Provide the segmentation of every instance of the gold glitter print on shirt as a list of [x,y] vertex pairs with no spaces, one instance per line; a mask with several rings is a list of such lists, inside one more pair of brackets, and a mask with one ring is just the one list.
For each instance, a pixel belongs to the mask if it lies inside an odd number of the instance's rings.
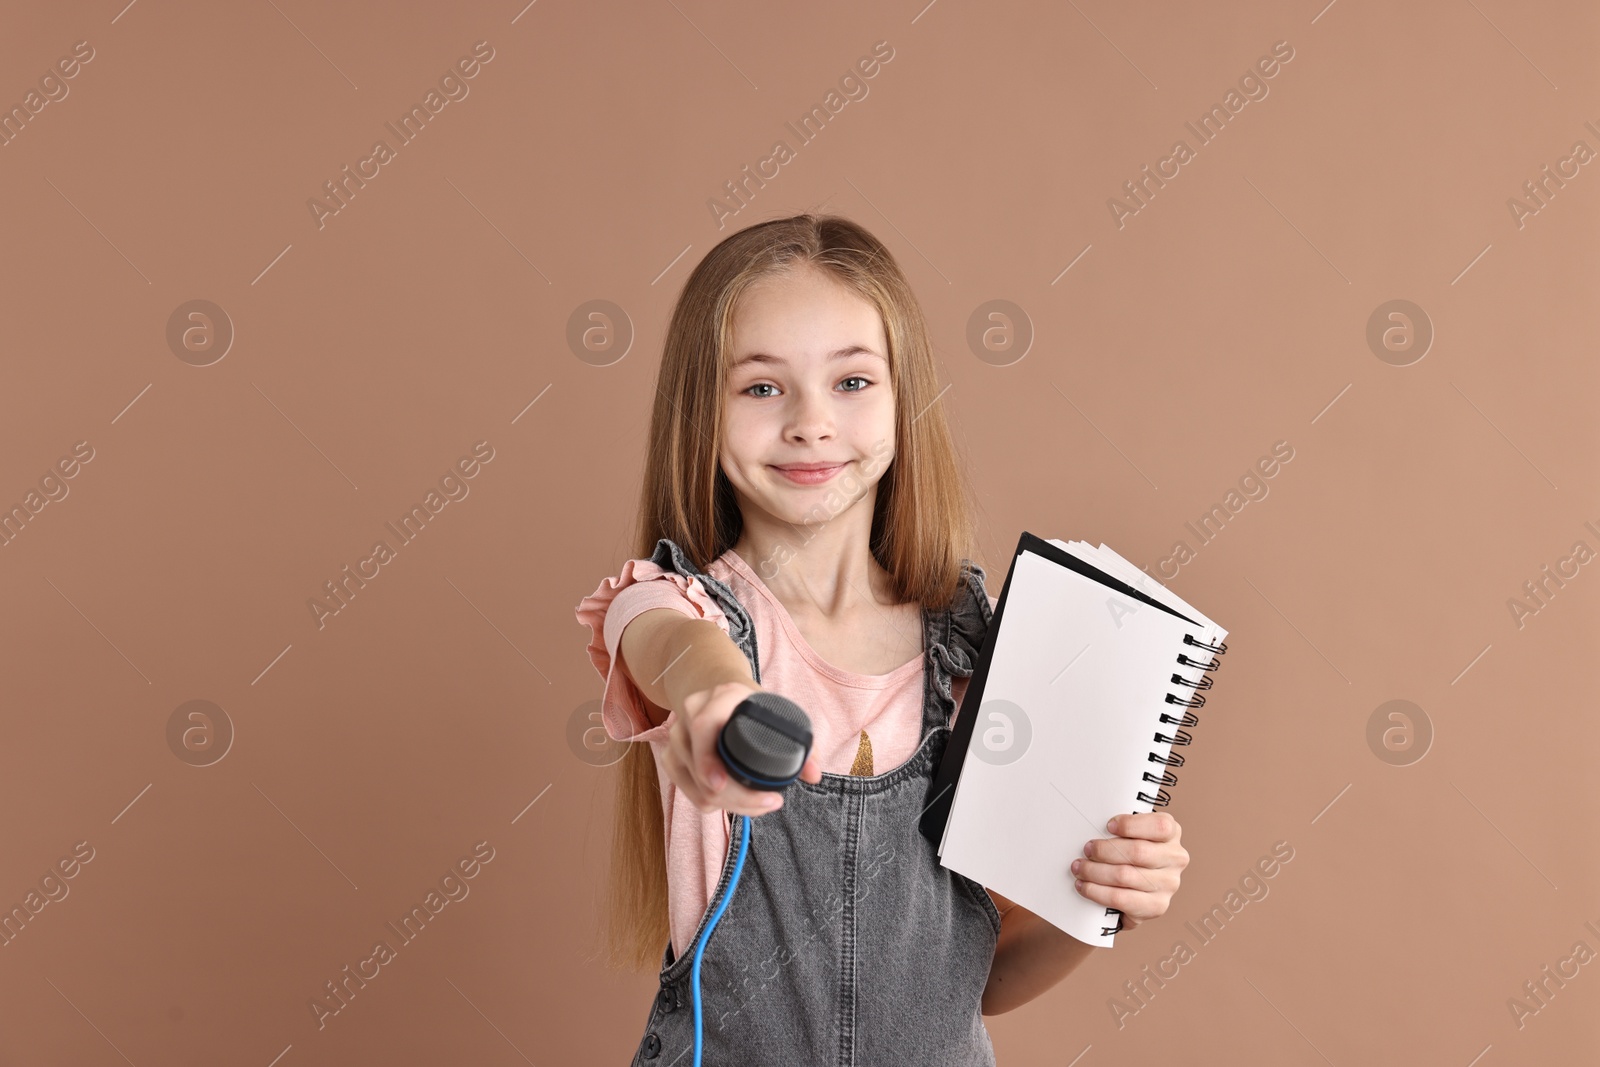
[[857,753],[849,773],[856,776],[871,776],[873,772],[873,759],[870,739],[866,731],[861,730]]

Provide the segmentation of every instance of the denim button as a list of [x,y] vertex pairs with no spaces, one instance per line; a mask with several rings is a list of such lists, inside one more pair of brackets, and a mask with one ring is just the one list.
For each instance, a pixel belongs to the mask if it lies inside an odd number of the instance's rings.
[[659,1054],[661,1045],[659,1037],[653,1032],[646,1035],[643,1046],[643,1054],[646,1059],[654,1059]]
[[677,1007],[677,1001],[674,989],[671,987],[663,987],[659,996],[659,1004],[662,1011],[670,1013]]

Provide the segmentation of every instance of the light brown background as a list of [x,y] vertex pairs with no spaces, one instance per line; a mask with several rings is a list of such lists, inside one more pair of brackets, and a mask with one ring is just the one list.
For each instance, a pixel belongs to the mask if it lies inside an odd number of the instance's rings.
[[[991,593],[1020,532],[1102,541],[1149,567],[1279,439],[1296,456],[1170,584],[1232,632],[1173,804],[1193,859],[1169,915],[1127,935],[1040,1000],[988,1022],[1002,1063],[1540,1064],[1600,1057],[1600,963],[1590,963],[1519,1029],[1506,1002],[1581,942],[1600,953],[1592,694],[1600,578],[1589,564],[1519,629],[1506,602],[1597,527],[1594,302],[1600,176],[1592,163],[1519,229],[1505,203],[1600,125],[1595,7],[1584,3],[1008,4],[444,4],[176,3],[11,4],[0,44],[0,103],[15,104],[80,39],[96,56],[0,155],[6,201],[0,503],[16,504],[82,439],[95,456],[0,554],[5,733],[0,752],[0,904],[9,910],[80,840],[95,855],[0,953],[0,1061],[9,1064],[623,1063],[642,1032],[654,981],[590,964],[612,779],[568,748],[568,721],[600,693],[572,607],[627,558],[658,349],[671,303],[693,264],[733,228],[811,208],[850,214],[890,244],[924,303],[949,389],[942,400],[980,485]],[[480,840],[495,851],[457,901],[320,1030],[308,1003]],[[1280,839],[1296,851],[1270,888],[1120,1029],[1107,1005]],[[428,529],[321,630],[306,605],[482,439],[496,454]],[[321,230],[305,204],[482,39],[496,57]],[[1105,205],[1281,39],[1296,57],[1121,230]],[[777,140],[881,39],[895,55],[826,129],[720,230],[706,203]],[[1367,317],[1397,297],[1422,306],[1437,334],[1424,359],[1396,368],[1366,347]],[[175,708],[197,698],[218,704],[236,732],[225,758],[200,768],[178,759],[165,733]],[[225,358],[196,368],[167,347],[168,317],[195,298],[216,302],[237,331]],[[1416,702],[1436,732],[1425,759],[1393,767],[1367,746],[1368,717],[1392,698]],[[973,310],[997,297],[1021,306],[1037,335],[1021,361],[994,367],[966,345]],[[625,358],[595,367],[567,346],[568,318],[594,298],[618,303],[637,333]]]

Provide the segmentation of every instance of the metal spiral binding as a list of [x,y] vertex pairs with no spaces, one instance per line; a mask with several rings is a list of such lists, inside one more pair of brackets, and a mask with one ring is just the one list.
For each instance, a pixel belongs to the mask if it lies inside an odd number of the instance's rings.
[[[1170,737],[1158,730],[1153,735],[1155,742],[1177,746],[1188,745],[1193,739],[1186,729],[1198,725],[1198,717],[1191,711],[1184,711],[1180,717],[1163,712],[1159,717],[1159,723],[1178,727]],[[1199,681],[1187,679],[1174,672],[1171,683],[1190,686],[1192,691],[1186,699],[1169,692],[1165,696],[1165,702],[1191,709],[1204,706],[1205,698],[1199,691],[1212,688],[1213,680],[1203,674]],[[1219,657],[1227,651],[1226,642],[1215,645],[1200,641],[1186,633],[1182,636],[1185,644],[1214,653],[1208,661],[1194,659],[1181,652],[1175,658],[1180,665],[1199,668],[1203,671],[1214,671],[1220,667]],[[1141,779],[1156,786],[1156,794],[1153,798],[1141,789],[1137,794],[1138,800],[1156,807],[1167,806],[1171,798],[1165,787],[1175,786],[1178,778],[1170,771],[1163,771],[1158,775],[1146,770]],[[1170,752],[1165,757],[1153,751],[1148,754],[1149,761],[1169,768],[1183,766],[1184,757]],[[1122,911],[1107,906],[1104,914],[1116,917],[1116,926],[1101,927],[1101,936],[1110,936],[1124,928]]]

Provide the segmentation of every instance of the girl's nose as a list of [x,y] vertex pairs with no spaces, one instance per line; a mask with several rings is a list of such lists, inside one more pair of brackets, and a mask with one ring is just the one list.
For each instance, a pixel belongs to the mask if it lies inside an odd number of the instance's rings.
[[828,399],[818,396],[809,390],[797,390],[788,415],[786,433],[789,438],[803,440],[825,440],[834,436],[835,428],[832,406]]

